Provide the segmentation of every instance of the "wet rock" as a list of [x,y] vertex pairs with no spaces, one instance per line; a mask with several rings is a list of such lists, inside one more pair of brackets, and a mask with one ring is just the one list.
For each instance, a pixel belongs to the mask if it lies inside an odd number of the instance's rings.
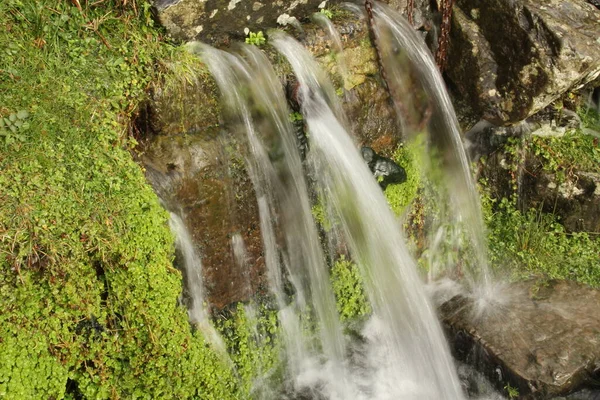
[[561,217],[561,222],[568,231],[600,232],[600,215],[598,206],[600,202],[600,173],[573,171],[563,178],[551,173],[541,172],[535,175],[526,174],[523,178],[523,186],[522,201],[530,207],[542,209],[546,212],[553,213]]
[[507,385],[517,388],[521,399],[548,399],[560,395],[565,395],[588,385],[597,385],[600,377],[600,314],[597,309],[600,302],[600,291],[570,282],[551,282],[545,286],[523,283],[515,285],[509,293],[503,293],[506,302],[491,306],[483,315],[477,316],[472,301],[457,296],[441,307],[442,319],[451,342],[452,351],[458,359],[476,365],[501,391]]
[[[598,232],[600,228],[600,215],[598,207],[600,203],[600,170],[589,160],[562,158],[552,148],[552,141],[545,141],[534,146],[524,145],[507,151],[505,146],[510,138],[519,138],[527,143],[532,139],[523,139],[526,135],[543,136],[563,136],[568,131],[576,135],[582,135],[573,131],[574,127],[579,127],[580,119],[566,112],[562,122],[553,119],[529,120],[515,126],[499,127],[482,122],[465,135],[469,141],[469,151],[474,159],[485,156],[485,162],[480,163],[480,176],[487,181],[487,186],[493,198],[509,198],[517,190],[520,208],[526,210],[532,208],[557,216],[568,232]],[[549,162],[540,151],[544,149],[555,158]],[[588,136],[590,143],[594,143],[592,136]],[[550,167],[551,163],[556,163],[555,168]]]
[[235,142],[224,133],[218,132],[201,134],[168,136],[155,136],[145,144],[141,160],[147,171],[147,177],[163,201],[166,208],[179,214],[185,220],[202,261],[204,281],[208,302],[211,308],[219,310],[234,302],[247,300],[260,291],[264,283],[264,263],[259,225],[258,208],[253,188],[244,168],[244,162]]
[[173,38],[180,41],[198,40],[213,44],[221,45],[243,39],[248,31],[258,32],[279,26],[292,25],[320,10],[340,1],[334,0],[241,0],[155,0],[154,5],[157,11],[159,21]]
[[361,152],[362,156],[382,188],[385,189],[390,184],[402,183],[406,181],[407,177],[404,169],[389,158],[377,155],[373,149],[369,147],[362,147]]
[[470,99],[475,110],[487,120],[499,125],[505,125],[521,121],[545,107],[568,90],[584,85],[597,79],[600,73],[600,11],[584,0],[554,1],[519,0],[509,2],[498,0],[482,2],[470,0],[458,0],[455,6],[450,46],[448,74],[463,96]]

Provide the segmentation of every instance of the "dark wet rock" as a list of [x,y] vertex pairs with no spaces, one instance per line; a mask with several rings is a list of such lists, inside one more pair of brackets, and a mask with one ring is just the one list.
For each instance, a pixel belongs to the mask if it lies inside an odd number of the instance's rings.
[[154,3],[159,20],[173,38],[180,41],[189,41],[196,40],[219,45],[228,44],[233,41],[243,39],[248,31],[256,32],[297,23],[301,20],[311,16],[313,12],[318,12],[320,6],[327,7],[340,2],[335,0],[193,0],[159,0]]
[[510,1],[494,0],[483,2],[468,0],[458,0],[455,5],[450,45],[448,74],[463,96],[472,100],[473,107],[482,117],[498,125],[505,125],[521,121],[545,107],[568,90],[596,80],[600,74],[600,12],[585,0],[553,1],[522,0]]
[[563,178],[551,173],[541,171],[532,164],[533,171],[540,171],[536,175],[528,174],[523,175],[523,185],[522,202],[532,208],[542,209],[546,212],[553,213],[561,217],[561,222],[568,231],[600,232],[600,214],[599,210],[600,198],[600,174],[575,170]]
[[190,135],[156,136],[146,143],[141,160],[147,170],[147,177],[165,204],[166,208],[179,214],[185,221],[201,257],[208,304],[214,309],[220,309],[235,302],[248,300],[264,286],[264,263],[259,225],[258,208],[253,188],[244,168],[244,161],[236,144],[227,134],[216,132]]
[[407,177],[404,169],[389,158],[380,156],[370,147],[362,147],[361,153],[364,160],[382,188],[383,190],[390,184],[402,183],[406,181]]
[[558,137],[563,136],[567,133],[582,128],[582,122],[580,117],[574,112],[567,109],[560,109],[550,106],[531,117],[516,124],[505,126],[498,126],[484,120],[478,122],[465,132],[466,146],[472,160],[478,160],[480,157],[492,155],[502,147],[507,142],[509,138],[522,138],[529,135],[546,136],[553,136]]
[[596,8],[600,9],[600,0],[587,0],[590,4],[594,5]]
[[492,305],[484,315],[477,316],[472,301],[458,296],[441,306],[441,315],[455,356],[460,360],[477,366],[500,391],[507,385],[517,388],[521,399],[548,399],[560,395],[565,395],[588,386],[598,385],[600,376],[600,314],[597,309],[600,302],[600,291],[571,282],[551,282],[544,286],[527,283],[516,284],[510,293],[504,293],[506,300],[505,304]]
[[[577,160],[557,160],[561,165],[553,170],[548,165],[548,161],[535,151],[538,147],[523,146],[517,148],[518,154],[513,154],[515,147],[508,151],[504,148],[510,138],[521,138],[526,135],[549,136],[561,136],[579,126],[580,122],[579,117],[563,111],[564,118],[561,122],[551,118],[537,120],[531,119],[515,126],[499,127],[483,122],[466,134],[469,143],[468,148],[474,160],[485,155],[485,162],[480,163],[479,175],[487,181],[487,186],[493,198],[509,198],[517,190],[520,207],[525,210],[532,208],[557,216],[568,232],[600,232],[600,216],[598,205],[600,201],[600,173],[598,168],[586,167],[577,164]],[[549,143],[548,151],[553,154]]]

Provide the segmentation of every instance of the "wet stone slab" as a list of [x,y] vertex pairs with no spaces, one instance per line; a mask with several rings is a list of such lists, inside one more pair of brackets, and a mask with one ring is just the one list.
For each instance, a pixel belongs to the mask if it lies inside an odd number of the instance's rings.
[[503,296],[506,300],[505,304],[492,306],[483,316],[475,317],[472,301],[457,296],[440,307],[441,315],[454,355],[460,360],[477,366],[501,391],[508,385],[518,389],[521,399],[545,399],[563,396],[584,388],[592,389],[590,397],[600,388],[600,291],[570,282],[553,282],[545,285],[530,283],[520,283],[509,289]]

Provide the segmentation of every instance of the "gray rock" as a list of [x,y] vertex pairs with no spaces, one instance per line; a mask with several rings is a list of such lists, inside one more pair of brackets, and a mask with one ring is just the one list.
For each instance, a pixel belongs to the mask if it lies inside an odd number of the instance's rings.
[[545,107],[567,91],[596,80],[600,75],[600,11],[584,0],[552,0],[541,2],[537,0],[491,0],[483,2],[472,0],[458,0],[455,6],[449,55],[448,74],[463,96],[471,99],[473,108],[486,119],[498,125],[505,125],[521,121]]
[[[597,385],[600,377],[600,314],[597,309],[600,304],[600,291],[570,282],[553,282],[544,287],[529,283],[516,284],[504,295],[505,301],[493,306],[482,316],[475,317],[473,303],[461,297],[455,297],[441,307],[442,318],[451,341],[454,354],[461,360],[474,364],[501,390],[508,384],[518,389],[520,399],[548,399],[560,395],[565,395],[588,385]],[[587,397],[568,397],[573,398],[591,398]]]
[[256,32],[279,26],[283,26],[296,23],[300,19],[308,17],[313,13],[319,11],[319,6],[328,7],[339,0],[193,0],[155,0],[154,5],[157,11],[159,20],[173,38],[180,41],[198,40],[217,45],[227,44],[231,41],[243,39],[246,35],[245,30]]
[[406,171],[402,167],[395,163],[392,159],[378,155],[372,148],[366,146],[361,148],[362,157],[377,180],[382,188],[383,190],[390,184],[396,184],[405,182],[407,178]]

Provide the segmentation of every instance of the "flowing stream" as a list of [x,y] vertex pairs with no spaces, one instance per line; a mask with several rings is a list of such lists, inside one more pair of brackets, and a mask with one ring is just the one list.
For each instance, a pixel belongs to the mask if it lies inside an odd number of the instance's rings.
[[[228,129],[244,149],[245,164],[257,197],[265,263],[270,293],[277,307],[285,362],[285,371],[280,393],[272,392],[272,398],[351,399],[456,400],[464,398],[463,390],[433,305],[396,219],[388,207],[385,197],[353,141],[347,120],[331,82],[303,46],[285,33],[273,32],[268,40],[289,63],[299,84],[298,94],[310,149],[305,160],[301,160],[295,131],[289,120],[290,113],[282,86],[266,56],[257,47],[244,45],[235,52],[225,52],[197,42],[190,46],[207,64],[221,92]],[[430,111],[424,127],[417,127],[405,113],[407,104],[395,103],[404,133],[409,139],[425,131],[430,145],[441,158],[447,180],[445,192],[459,220],[467,226],[476,257],[467,277],[472,288],[477,280],[489,286],[481,211],[455,116],[442,80],[425,45],[402,18],[378,4],[373,10],[381,60],[387,73],[388,84],[395,99],[408,97],[404,74],[408,65],[420,65],[419,82],[428,97]],[[329,274],[329,266],[336,256],[332,246],[325,252],[322,243],[342,243],[349,256],[359,267],[372,313],[352,337],[345,330],[337,311]],[[203,307],[200,259],[195,254],[182,220],[172,213],[171,225],[183,254],[191,299],[189,307],[190,320],[212,329]],[[331,230],[320,234],[311,211],[317,197],[333,226]],[[243,266],[246,255],[241,238],[234,236],[231,241],[237,262]],[[339,36],[328,21],[321,21],[339,48]],[[314,322],[310,328],[305,327],[307,318]]]

